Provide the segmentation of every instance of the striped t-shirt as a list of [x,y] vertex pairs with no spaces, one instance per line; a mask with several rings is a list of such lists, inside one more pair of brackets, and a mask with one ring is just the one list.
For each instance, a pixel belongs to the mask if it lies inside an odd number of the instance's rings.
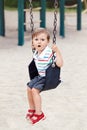
[[53,57],[52,49],[47,46],[42,52],[39,56],[38,54],[35,50],[35,52],[33,56],[35,62],[39,75],[43,77],[44,76],[45,76],[46,69],[47,69],[52,62],[52,55]]

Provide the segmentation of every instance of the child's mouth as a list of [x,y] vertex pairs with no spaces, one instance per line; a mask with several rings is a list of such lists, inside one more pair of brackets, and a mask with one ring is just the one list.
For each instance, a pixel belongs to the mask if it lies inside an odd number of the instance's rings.
[[38,47],[41,47],[41,45],[38,45]]

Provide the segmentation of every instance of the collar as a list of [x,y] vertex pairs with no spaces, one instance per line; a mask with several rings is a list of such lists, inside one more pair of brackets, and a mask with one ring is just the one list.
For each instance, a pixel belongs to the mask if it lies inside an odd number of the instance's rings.
[[39,56],[37,51],[34,52],[34,54],[33,58],[36,58],[34,59],[39,58],[41,58],[39,59],[44,58],[45,54],[46,54],[47,50],[52,49],[47,46],[41,53]]

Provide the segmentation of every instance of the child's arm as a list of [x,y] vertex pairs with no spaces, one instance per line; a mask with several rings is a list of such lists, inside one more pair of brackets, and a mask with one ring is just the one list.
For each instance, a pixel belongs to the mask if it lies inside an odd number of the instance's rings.
[[53,44],[52,47],[53,52],[56,53],[56,64],[58,67],[62,67],[63,65],[63,61],[62,56],[56,44]]

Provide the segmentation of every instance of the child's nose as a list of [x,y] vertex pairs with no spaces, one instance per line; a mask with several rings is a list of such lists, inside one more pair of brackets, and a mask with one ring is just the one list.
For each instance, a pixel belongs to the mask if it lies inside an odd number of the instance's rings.
[[41,43],[41,40],[38,40],[38,43]]

